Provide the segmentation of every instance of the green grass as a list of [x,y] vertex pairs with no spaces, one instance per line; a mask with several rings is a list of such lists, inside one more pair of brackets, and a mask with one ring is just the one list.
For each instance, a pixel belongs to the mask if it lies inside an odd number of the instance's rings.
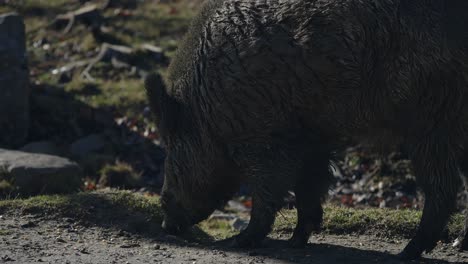
[[[392,238],[394,237],[405,238],[411,238],[415,233],[419,224],[422,212],[417,210],[401,209],[403,210],[370,208],[364,209],[357,209],[332,206],[327,206],[325,210],[323,226],[323,232],[331,234],[366,234]],[[280,233],[292,232],[296,218],[296,214],[295,210],[283,210],[279,215],[275,224],[274,231]],[[464,215],[456,214],[452,218],[448,225],[447,232],[444,236],[451,239],[455,238],[463,226]]]
[[[126,129],[141,135],[154,130],[155,124],[145,111],[148,104],[142,78],[145,72],[157,71],[164,74],[168,64],[198,7],[193,3],[201,0],[161,1],[138,1],[137,9],[107,8],[100,11],[103,17],[102,34],[92,34],[94,30],[77,20],[68,32],[53,23],[58,15],[76,10],[82,6],[79,0],[11,0],[5,3],[0,0],[0,13],[16,12],[23,16],[26,28],[26,37],[31,88],[31,124],[30,141],[52,140],[60,145],[67,145],[88,134],[106,132],[119,132]],[[122,59],[127,65],[117,65],[107,60],[94,63],[104,43],[126,45],[135,51]],[[79,161],[88,176],[98,178],[104,163],[88,157]],[[110,158],[111,164],[117,156],[127,158],[130,149],[135,150],[133,146],[118,144],[120,139],[112,142],[116,147],[110,151],[106,150],[105,159]],[[149,44],[161,47],[165,56],[148,56],[149,52],[141,48],[141,44]],[[12,183],[0,179],[0,195],[13,193]],[[120,127],[112,126],[116,118],[123,120]],[[87,3],[101,5],[107,0],[94,0]],[[92,67],[85,79],[83,73],[92,61]],[[121,137],[122,141],[126,140],[126,135]],[[149,141],[137,145],[149,144]]]
[[159,209],[159,199],[155,197],[148,197],[125,191],[102,191],[98,192],[83,192],[67,195],[47,195],[35,196],[30,198],[20,199],[14,199],[0,200],[0,213],[12,210],[17,210],[22,213],[41,214],[58,214],[62,216],[84,217],[88,216],[94,212],[103,213],[108,213],[109,210],[118,209],[124,211],[128,211],[141,212],[158,221],[161,221],[162,215]]
[[38,16],[43,15],[48,12],[54,11],[56,12],[60,11],[64,11],[66,7],[76,7],[78,4],[78,2],[72,2],[69,0],[17,0],[13,1],[9,1],[7,4],[3,4],[0,7],[0,13],[14,11],[24,15],[33,16]]
[[159,4],[154,4],[154,2],[149,1],[141,4],[136,13],[130,18],[123,16],[121,17],[117,16],[112,18],[112,27],[119,29],[115,36],[127,43],[139,44],[147,42],[154,42],[164,48],[172,47],[171,40],[179,38],[185,33],[191,19],[195,13],[195,9],[189,8],[186,2],[182,1],[171,5]]
[[99,184],[102,187],[112,187],[116,188],[120,187],[127,188],[137,188],[141,186],[141,173],[137,173],[132,166],[126,163],[118,162],[114,164],[108,164],[103,167],[100,171],[100,175]]
[[2,236],[6,236],[11,234],[11,232],[7,230],[3,229],[0,229],[0,238]]
[[[69,54],[71,46],[77,46],[80,51],[71,53],[73,61],[79,61],[93,59],[86,54],[99,48],[103,44],[94,39],[89,29],[79,23],[75,24],[69,33],[65,34],[60,30],[48,27],[56,16],[80,8],[79,0],[16,0],[0,7],[0,13],[13,11],[23,15],[26,27],[29,65],[33,72],[32,81],[63,89],[73,95],[74,99],[83,102],[91,107],[117,111],[119,115],[127,116],[133,118],[140,118],[142,111],[147,104],[142,81],[138,75],[129,75],[130,69],[116,69],[108,63],[97,63],[90,72],[95,81],[90,83],[82,79],[81,73],[85,67],[77,69],[70,83],[63,84],[59,82],[59,75],[52,75],[52,70],[70,64],[63,59],[63,54]],[[110,8],[102,11],[105,21],[104,26],[111,31],[107,34],[130,47],[137,48],[144,43],[148,43],[162,47],[166,56],[170,57],[174,54],[178,42],[186,31],[197,9],[187,1],[179,1],[175,3],[156,3],[152,1],[142,1],[135,10],[129,10],[129,15],[115,15],[115,8]],[[142,64],[149,69],[164,72],[164,66],[148,59],[146,55],[136,59],[138,65]],[[47,39],[51,49],[47,51],[34,45],[37,41]],[[90,85],[94,86],[96,93],[86,93]],[[106,1],[92,1],[100,5]]]
[[[107,225],[147,234],[156,234],[161,231],[159,227],[162,221],[162,214],[157,197],[149,197],[124,191],[100,191],[60,196],[39,196],[26,199],[16,199],[0,201],[0,214],[13,211],[28,214],[37,214],[65,216],[100,225]],[[323,232],[327,234],[366,234],[392,238],[409,238],[415,233],[421,215],[421,211],[409,210],[371,209],[356,209],[333,207],[329,206],[325,210]],[[213,239],[225,239],[238,233],[225,221],[212,219],[202,222],[192,231],[192,237],[204,240],[209,239],[208,234]],[[273,229],[273,234],[291,234],[296,222],[296,215],[295,210],[284,210],[279,213]],[[445,238],[453,239],[463,227],[463,215],[457,214],[451,220]]]
[[143,86],[143,81],[139,79],[109,80],[99,80],[95,82],[91,82],[82,80],[78,77],[66,85],[65,90],[66,91],[74,95],[75,99],[85,104],[94,108],[115,110],[124,115],[134,117],[140,115],[142,110],[146,104],[146,95]]
[[212,220],[206,220],[200,223],[198,226],[204,231],[216,240],[220,240],[228,238],[238,234],[238,231],[234,230],[228,221],[222,220],[210,219]]

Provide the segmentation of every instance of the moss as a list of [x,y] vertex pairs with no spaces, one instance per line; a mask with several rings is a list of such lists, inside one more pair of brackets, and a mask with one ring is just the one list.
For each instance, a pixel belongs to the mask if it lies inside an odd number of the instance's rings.
[[229,221],[220,220],[214,219],[209,219],[200,223],[198,226],[208,234],[217,240],[220,240],[228,238],[238,234],[238,230],[237,232],[231,225]]
[[[405,209],[406,210],[382,209],[373,208],[365,209],[358,209],[329,206],[325,208],[323,227],[323,232],[331,234],[366,234],[392,238],[398,237],[403,238],[411,238],[416,232],[422,213],[421,211]],[[274,227],[274,231],[280,233],[292,232],[297,218],[295,210],[283,210],[278,216]],[[444,239],[454,239],[462,228],[464,216],[460,214],[456,214],[452,218],[448,226]]]
[[160,231],[160,225],[162,221],[162,214],[159,205],[159,199],[156,197],[147,197],[129,192],[121,191],[101,191],[99,192],[90,192],[67,195],[60,195],[38,196],[26,199],[16,199],[0,201],[0,214],[3,213],[13,212],[25,214],[34,214],[52,217],[70,217],[82,222],[107,227],[113,227],[132,232],[151,234],[158,234]]
[[[40,196],[27,199],[16,199],[0,201],[0,214],[10,211],[20,212],[28,214],[37,214],[66,216],[93,223],[116,225],[121,228],[148,234],[156,234],[161,231],[159,227],[163,219],[158,197],[145,196],[125,191],[97,191],[68,195]],[[366,234],[392,238],[410,238],[415,232],[421,215],[421,211],[409,210],[371,209],[354,209],[329,206],[325,208],[325,213],[323,231],[327,234]],[[222,239],[237,234],[228,221],[211,219],[201,223],[186,236],[201,240]],[[273,229],[273,234],[291,234],[296,222],[296,214],[294,210],[282,210],[278,216]],[[450,222],[445,238],[453,239],[462,228],[464,217],[460,214],[456,214]]]
[[[105,190],[91,192],[84,192],[76,194],[66,195],[48,195],[32,197],[27,199],[18,199],[0,200],[0,214],[11,213],[30,214],[41,215],[49,217],[68,217],[83,223],[118,229],[153,237],[161,233],[161,225],[163,218],[158,196],[146,196],[127,191]],[[211,241],[212,237],[203,230],[197,227],[193,227],[191,232],[186,234],[184,238],[192,240],[203,241]],[[211,232],[218,232],[216,229]]]
[[11,234],[11,232],[7,230],[3,229],[0,229],[0,237],[3,236],[7,236]]

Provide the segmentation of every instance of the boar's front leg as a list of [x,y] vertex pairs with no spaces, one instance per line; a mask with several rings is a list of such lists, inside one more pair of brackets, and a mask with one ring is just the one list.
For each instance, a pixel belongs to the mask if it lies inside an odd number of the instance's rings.
[[[464,151],[459,163],[459,167],[461,171],[464,182],[465,188],[465,203],[468,203],[468,145],[465,145]],[[463,229],[456,241],[455,240],[454,246],[458,247],[461,251],[465,250],[466,252],[468,249],[468,208],[466,208],[465,211],[465,224]]]
[[328,192],[330,186],[333,181],[333,177],[330,171],[330,154],[320,152],[318,153],[307,153],[304,159],[304,164],[302,173],[299,175],[294,189],[296,197],[296,204],[298,216],[298,221],[292,237],[290,241],[291,246],[297,248],[304,247],[307,243],[310,236],[313,231],[320,231],[323,218],[323,212],[322,203]]
[[425,201],[422,218],[416,235],[408,244],[400,255],[403,259],[417,259],[424,251],[429,252],[435,247],[451,214],[454,212],[455,208],[458,189],[460,182],[457,159],[454,155],[454,151],[448,142],[441,142],[442,136],[418,146],[412,151],[411,155],[418,185],[423,189],[425,196]]
[[301,162],[296,152],[285,144],[275,142],[271,143],[261,143],[243,144],[234,148],[233,157],[248,178],[249,184],[252,191],[252,197],[253,205],[251,215],[251,219],[247,228],[234,238],[232,247],[242,247],[242,248],[259,246],[271,230],[277,212],[284,203],[284,197],[291,188],[297,174],[300,169]]

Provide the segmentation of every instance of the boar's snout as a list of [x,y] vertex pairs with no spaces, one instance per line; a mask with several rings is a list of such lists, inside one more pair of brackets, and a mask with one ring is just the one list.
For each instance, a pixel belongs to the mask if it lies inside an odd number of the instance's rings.
[[186,229],[192,225],[192,224],[185,209],[177,203],[172,195],[168,193],[163,193],[162,198],[162,206],[164,218],[162,225],[163,230],[164,230],[168,233],[173,235],[177,235],[183,233]]
[[164,219],[162,225],[163,230],[172,235],[178,235],[184,233],[191,225],[186,219],[185,217],[178,215],[180,216],[173,217],[171,216],[167,213],[165,213]]
[[178,235],[184,232],[186,228],[187,227],[182,227],[182,226],[170,221],[166,220],[164,220],[162,224],[162,226],[163,230],[172,235]]

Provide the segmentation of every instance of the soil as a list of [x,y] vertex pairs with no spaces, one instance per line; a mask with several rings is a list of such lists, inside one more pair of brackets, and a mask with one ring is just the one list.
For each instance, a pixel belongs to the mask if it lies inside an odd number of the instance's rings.
[[[292,263],[357,263],[361,264],[372,263],[405,263],[398,260],[395,256],[406,244],[407,240],[399,240],[379,238],[371,236],[356,236],[314,235],[311,239],[311,243],[304,249],[291,249],[286,246],[286,235],[277,235],[267,240],[264,248],[249,250],[236,250],[220,247],[215,244],[189,242],[172,236],[163,235],[153,236],[147,236],[131,233],[116,229],[111,229],[96,225],[87,225],[70,218],[55,218],[33,215],[7,214],[0,216],[0,263],[134,263],[186,263],[190,264],[205,263]],[[468,263],[468,252],[460,253],[447,244],[439,244],[433,252],[425,255],[419,263]]]

